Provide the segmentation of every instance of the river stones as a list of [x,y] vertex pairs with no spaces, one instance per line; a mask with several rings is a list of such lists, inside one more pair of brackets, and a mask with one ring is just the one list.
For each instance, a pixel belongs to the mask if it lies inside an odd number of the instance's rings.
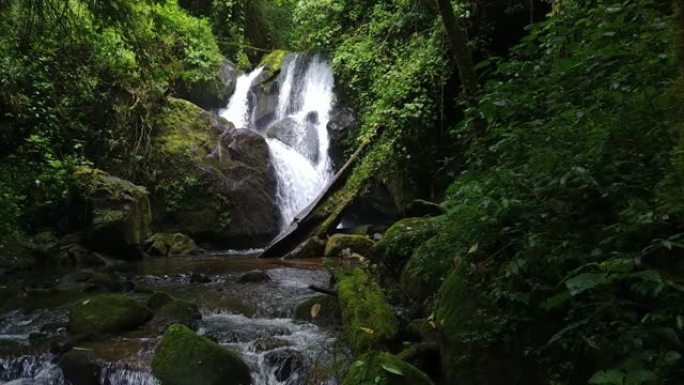
[[319,295],[306,300],[297,306],[294,313],[294,319],[301,321],[309,322],[321,326],[339,323],[341,319],[341,315],[338,298],[333,296],[325,295]]
[[155,351],[152,363],[152,372],[160,380],[162,385],[248,385],[252,384],[249,368],[236,353],[223,348],[209,339],[199,336],[183,325],[172,325],[167,329],[161,342]]
[[79,349],[72,349],[60,357],[58,364],[66,380],[72,385],[100,385],[99,379],[101,370],[100,366],[91,350]]
[[129,297],[119,294],[103,294],[90,297],[79,301],[70,307],[69,324],[69,329],[72,333],[93,336],[108,333],[113,333],[125,330],[133,329],[140,326],[146,322],[152,317],[152,313],[148,308]]
[[238,278],[238,283],[257,283],[261,282],[270,281],[271,277],[265,272],[261,270],[254,270],[243,274]]
[[409,363],[405,362],[393,355],[385,352],[379,353],[368,353],[361,356],[352,364],[350,369],[342,381],[342,385],[356,385],[375,384],[380,383],[388,385],[434,385],[427,375]]
[[343,250],[348,249],[353,252],[366,256],[370,255],[374,242],[366,236],[343,234],[334,234],[328,239],[325,250],[324,257],[329,258],[341,257]]
[[292,251],[284,256],[283,259],[299,259],[316,258],[320,258],[324,256],[325,250],[326,242],[322,240],[318,237],[312,237],[299,245]]
[[308,360],[302,353],[292,349],[285,349],[267,353],[264,357],[266,363],[272,368],[274,368],[273,374],[279,382],[284,382],[304,372],[304,371],[308,366]]
[[80,221],[85,228],[84,239],[85,245],[91,250],[105,253],[115,258],[132,259],[143,257],[142,244],[150,236],[151,213],[148,192],[145,188],[111,175],[101,170],[83,166],[77,168],[73,174],[76,190],[70,210],[74,221]]

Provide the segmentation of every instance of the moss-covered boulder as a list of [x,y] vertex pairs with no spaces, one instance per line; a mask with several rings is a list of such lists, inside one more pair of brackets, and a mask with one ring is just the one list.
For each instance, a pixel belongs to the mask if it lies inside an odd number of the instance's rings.
[[131,298],[120,294],[103,294],[90,297],[79,301],[70,307],[69,322],[69,329],[72,333],[91,336],[128,330],[136,328],[147,322],[152,316],[151,312],[148,308]]
[[387,303],[384,293],[367,272],[360,268],[352,268],[334,267],[333,271],[338,283],[339,300],[341,309],[344,335],[351,349],[357,354],[367,350],[387,347],[395,338],[398,331],[398,322],[393,308]]
[[340,257],[343,250],[348,249],[353,253],[357,253],[367,257],[371,254],[374,243],[370,238],[361,235],[341,234],[334,234],[328,239],[325,250],[324,257],[331,258]]
[[432,385],[433,383],[426,374],[410,364],[386,352],[378,353],[371,352],[361,356],[352,365],[349,371],[343,379],[342,385],[373,385],[377,384],[392,385]]
[[276,203],[276,177],[266,140],[258,134],[248,130],[236,130],[231,123],[184,100],[170,99],[166,110],[154,120],[158,135],[153,142],[152,157],[156,165],[156,173],[150,176],[146,183],[152,187],[153,214],[156,227],[167,233],[185,233],[202,244],[225,247],[261,247],[279,232],[281,219],[280,212]]
[[454,243],[448,239],[448,235],[439,233],[415,249],[405,266],[401,274],[400,283],[402,291],[417,303],[421,303],[436,293],[448,273],[453,269],[454,259],[458,255],[454,253]]
[[241,72],[237,70],[234,64],[225,59],[218,68],[216,74],[212,78],[191,82],[180,79],[173,84],[173,91],[176,97],[188,100],[206,110],[214,110],[224,108],[228,103],[230,97],[234,92],[237,83],[237,79]]
[[376,261],[383,265],[386,270],[394,275],[398,275],[416,248],[425,242],[436,234],[439,228],[438,223],[428,218],[405,218],[395,223],[386,231],[381,239],[374,245],[371,257]]
[[405,214],[410,217],[431,217],[440,216],[446,214],[446,209],[436,203],[420,199],[416,199],[411,202],[407,205],[405,210]]
[[324,295],[316,296],[306,300],[298,305],[295,310],[294,319],[311,323],[322,326],[337,324],[341,322],[341,312],[338,298],[334,296]]
[[204,252],[201,248],[198,247],[193,239],[181,233],[156,233],[145,241],[145,249],[148,254],[152,256],[160,256],[164,257],[175,256],[191,256],[200,254]]
[[264,56],[259,64],[259,67],[263,67],[262,75],[265,80],[272,79],[280,70],[285,59],[288,54],[288,52],[284,50],[274,50]]
[[248,385],[252,383],[249,368],[237,354],[223,348],[209,339],[196,335],[193,331],[182,325],[172,325],[167,329],[161,342],[155,351],[152,366],[153,374],[160,380],[162,385]]
[[197,328],[199,322],[202,318],[200,311],[196,305],[169,295],[165,293],[155,293],[148,301],[148,306],[154,310],[154,317],[151,322],[154,327],[160,330],[164,330],[172,324],[181,324],[193,329]]
[[74,171],[75,191],[71,207],[71,216],[80,221],[85,228],[84,244],[90,249],[108,254],[116,258],[128,259],[142,257],[142,244],[150,235],[151,214],[148,193],[145,188],[111,175],[101,170],[83,166],[78,168]]
[[298,245],[296,248],[284,256],[283,259],[298,259],[319,258],[323,257],[325,252],[326,242],[317,237],[312,237]]

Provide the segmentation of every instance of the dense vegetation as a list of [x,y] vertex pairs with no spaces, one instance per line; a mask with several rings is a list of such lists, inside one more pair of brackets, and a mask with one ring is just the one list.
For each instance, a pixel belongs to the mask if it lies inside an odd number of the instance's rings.
[[[427,219],[406,219],[393,225],[371,251],[366,269],[331,268],[338,277],[345,335],[358,358],[344,384],[395,383],[390,374],[426,380],[424,374],[389,353],[405,358],[444,384],[524,384],[665,385],[681,383],[684,373],[684,262],[682,102],[683,49],[684,19],[667,1],[643,0],[570,1],[549,3],[508,1],[451,2],[466,33],[479,79],[479,91],[466,97],[455,57],[436,2],[428,0],[179,1],[6,0],[0,2],[0,231],[4,238],[38,237],[44,229],[65,234],[71,224],[61,222],[63,205],[73,187],[73,169],[93,165],[143,185],[158,173],[151,148],[158,114],[169,107],[167,96],[184,96],[195,86],[213,92],[224,57],[248,70],[263,54],[276,48],[321,52],[329,56],[336,75],[338,104],[356,108],[360,123],[346,142],[349,154],[361,144],[368,145],[346,184],[328,201],[342,210],[371,184],[386,185],[393,201],[403,208],[415,197],[442,201],[446,214]],[[385,300],[409,309],[430,330],[419,341],[437,345],[442,365],[423,365],[395,343],[407,325],[397,326]],[[195,186],[196,180],[186,177],[174,191]],[[169,200],[176,210],[184,201]]]

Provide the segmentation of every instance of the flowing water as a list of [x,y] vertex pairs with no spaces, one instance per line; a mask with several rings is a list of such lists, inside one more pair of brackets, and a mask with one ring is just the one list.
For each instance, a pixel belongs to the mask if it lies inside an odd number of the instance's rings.
[[264,127],[258,127],[255,121],[253,111],[260,102],[255,98],[264,97],[255,88],[259,86],[258,81],[264,68],[259,68],[239,78],[235,92],[226,108],[220,112],[221,116],[234,123],[237,128],[254,130],[266,136],[272,160],[278,179],[277,199],[283,218],[283,227],[287,227],[295,219],[296,215],[315,199],[333,176],[332,163],[328,154],[329,142],[327,127],[333,102],[333,92],[334,80],[332,71],[328,62],[318,55],[295,54],[284,61],[277,82],[278,87],[277,104],[274,108],[272,121]]
[[[294,309],[298,303],[312,296],[309,285],[326,286],[330,277],[317,261],[284,262],[259,260],[251,256],[216,255],[198,258],[157,259],[116,265],[109,268],[110,274],[119,274],[134,283],[135,287],[164,291],[198,305],[203,316],[197,328],[199,333],[240,354],[252,371],[253,385],[300,385],[312,383],[320,385],[334,384],[334,380],[324,378],[310,383],[310,374],[340,358],[344,351],[337,343],[337,330],[293,320]],[[86,294],[73,294],[62,282],[64,278],[49,272],[43,275],[34,275],[0,282],[0,286],[10,291],[0,292],[13,300],[0,305],[0,385],[66,385],[55,354],[50,353],[49,342],[65,338],[69,303]],[[140,329],[122,334],[79,343],[78,348],[93,350],[100,365],[100,385],[151,385],[156,383],[150,368],[155,348],[161,340],[159,331],[148,324]],[[259,283],[240,283],[239,278],[243,273],[255,269],[267,271],[272,280]],[[278,370],[284,366],[282,358],[292,357],[287,378],[278,378]],[[208,283],[192,283],[192,274],[201,274],[209,279]],[[264,342],[275,339],[279,342],[278,346],[264,348]],[[131,294],[143,302],[150,294]]]

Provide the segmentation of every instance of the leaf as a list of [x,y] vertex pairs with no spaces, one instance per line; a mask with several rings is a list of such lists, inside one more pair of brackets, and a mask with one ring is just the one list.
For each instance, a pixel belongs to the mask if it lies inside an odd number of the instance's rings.
[[609,283],[604,273],[583,273],[569,279],[565,282],[566,287],[570,290],[570,294],[574,296],[593,288],[597,286],[603,285]]
[[468,251],[468,254],[473,254],[477,252],[479,248],[479,243],[476,243],[470,247]]
[[623,385],[625,377],[624,372],[617,370],[603,370],[596,373],[587,381],[591,384],[602,385]]
[[372,335],[376,332],[374,330],[366,327],[359,327],[359,329],[366,333],[370,335]]
[[381,364],[381,366],[384,370],[388,372],[396,375],[403,376],[403,372],[400,369],[393,366],[391,366],[387,364]]
[[314,319],[320,314],[321,308],[321,304],[317,303],[312,306],[310,312],[312,320],[313,319]]

